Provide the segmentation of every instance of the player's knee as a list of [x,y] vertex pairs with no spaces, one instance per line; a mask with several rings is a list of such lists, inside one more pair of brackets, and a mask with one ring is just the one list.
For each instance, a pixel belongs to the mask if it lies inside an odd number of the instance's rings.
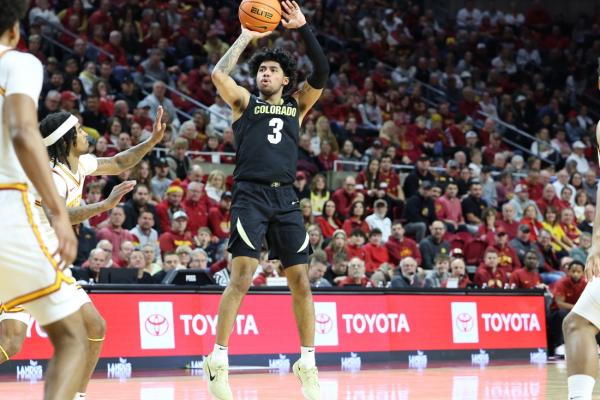
[[307,277],[300,274],[292,277],[288,277],[288,284],[291,290],[293,295],[305,296],[311,293],[310,283]]
[[591,325],[588,321],[576,314],[577,313],[570,312],[564,319],[562,324],[563,336],[567,337],[572,334],[583,329],[589,325]]
[[231,279],[229,284],[230,290],[231,290],[239,294],[245,294],[247,293],[252,282],[252,276],[248,274],[241,274],[241,275]]
[[106,331],[106,322],[104,318],[99,314],[96,315],[93,322],[88,328],[88,334],[89,338],[98,339],[104,338]]

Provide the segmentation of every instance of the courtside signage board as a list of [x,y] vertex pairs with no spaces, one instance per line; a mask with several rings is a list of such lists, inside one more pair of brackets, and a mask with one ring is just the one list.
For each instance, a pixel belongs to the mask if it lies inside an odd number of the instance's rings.
[[[460,295],[431,295],[391,294],[381,295],[339,294],[314,294],[316,308],[316,341],[319,353],[359,353],[374,352],[454,350],[486,350],[546,348],[546,327],[544,311],[544,300],[542,296]],[[102,352],[102,358],[162,357],[204,355],[211,351],[215,340],[219,294],[176,294],[99,293],[90,295],[108,325],[106,339]],[[296,353],[299,345],[290,296],[283,294],[249,294],[245,299],[233,328],[229,351],[233,355],[270,354],[274,355]],[[51,355],[51,347],[42,330],[33,322],[28,331],[28,338],[16,359],[48,359]]]

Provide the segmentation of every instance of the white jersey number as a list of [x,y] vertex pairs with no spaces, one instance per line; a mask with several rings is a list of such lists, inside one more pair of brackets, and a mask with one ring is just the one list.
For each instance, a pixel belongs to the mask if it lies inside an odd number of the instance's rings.
[[280,118],[272,118],[269,123],[269,127],[273,127],[273,133],[267,136],[268,140],[271,144],[276,144],[280,142],[282,138],[281,130],[283,127],[284,123],[282,119]]

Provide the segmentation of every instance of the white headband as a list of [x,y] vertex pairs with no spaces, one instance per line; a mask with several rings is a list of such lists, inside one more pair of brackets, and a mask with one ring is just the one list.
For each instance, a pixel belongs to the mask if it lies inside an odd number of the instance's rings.
[[44,145],[48,147],[54,144],[72,128],[79,122],[77,117],[71,114],[68,119],[61,124],[53,133],[43,139]]

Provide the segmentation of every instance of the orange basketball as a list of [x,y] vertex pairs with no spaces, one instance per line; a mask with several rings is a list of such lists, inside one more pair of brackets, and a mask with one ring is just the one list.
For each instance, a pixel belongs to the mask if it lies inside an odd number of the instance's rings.
[[238,13],[239,19],[243,26],[250,30],[260,32],[273,31],[278,25],[281,19],[281,6],[279,0],[243,0],[239,7]]

